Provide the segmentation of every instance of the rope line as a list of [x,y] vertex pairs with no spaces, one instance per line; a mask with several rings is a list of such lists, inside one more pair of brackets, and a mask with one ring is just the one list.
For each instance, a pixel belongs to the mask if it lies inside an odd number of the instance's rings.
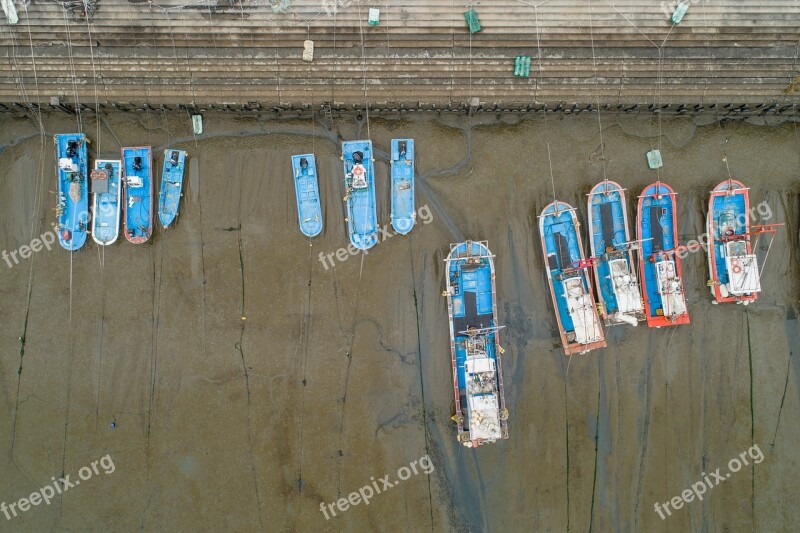
[[369,108],[368,91],[368,67],[366,57],[365,44],[365,40],[363,28],[363,23],[361,9],[361,0],[358,0],[358,13],[361,47],[363,68],[364,84],[364,89],[365,111],[367,131],[367,138],[371,141],[370,128]]
[[[96,153],[100,154],[101,135],[99,115],[99,101],[97,87],[97,74],[93,51],[93,41],[92,36],[91,23],[87,15],[86,20],[89,44],[89,48],[92,67],[94,91],[95,103],[95,116],[97,131],[96,133],[97,137],[97,148]],[[88,0],[83,0],[85,12],[89,13]],[[89,170],[87,166],[87,172]]]
[[[545,101],[543,110],[545,137],[547,149],[550,175],[551,184],[554,206],[555,204],[556,214],[559,212],[559,205],[556,199],[553,170],[550,145],[549,140],[549,131],[547,121],[547,105]],[[540,28],[538,14],[538,7],[534,6],[536,29],[538,64],[538,73],[539,75],[537,83],[536,92],[538,93],[539,86],[542,82],[543,78],[542,62],[543,62],[540,39]]]
[[[36,218],[44,199],[44,177],[45,171],[44,167],[45,153],[45,132],[41,116],[41,111],[40,92],[30,22],[30,18],[27,8],[27,3],[23,3],[23,7],[26,15],[26,26],[29,39],[30,51],[36,91],[36,109],[35,111],[28,100],[28,106],[37,122],[40,134],[40,155],[37,172],[37,179],[34,191],[34,202],[31,214],[31,240],[36,235],[37,229]],[[29,290],[31,289],[32,277],[32,262],[29,274]],[[10,35],[16,40],[13,30]],[[24,88],[24,77],[20,81]]]
[[[607,189],[607,180],[604,150],[604,146],[602,125],[601,116],[599,91],[596,90],[597,115],[598,121],[600,141],[601,159],[601,164],[603,175],[603,179],[606,184],[606,191]],[[598,85],[598,81],[595,50],[593,35],[592,4],[592,0],[587,0],[589,8],[589,20],[592,58],[594,77],[594,83],[597,90]]]
[[65,7],[63,10],[64,21],[67,34],[67,49],[71,72],[71,81],[73,88],[75,99],[76,117],[79,133],[83,133],[83,129],[82,116],[80,108],[81,105],[78,93],[76,77],[76,72],[73,53],[70,26],[67,14],[67,10]]

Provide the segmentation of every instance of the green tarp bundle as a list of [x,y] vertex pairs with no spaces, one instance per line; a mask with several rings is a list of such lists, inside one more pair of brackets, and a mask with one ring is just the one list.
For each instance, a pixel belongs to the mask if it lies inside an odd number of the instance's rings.
[[531,56],[517,56],[515,60],[515,64],[514,75],[520,77],[529,77],[530,73],[531,61]]
[[465,18],[469,27],[470,33],[475,33],[481,30],[481,27],[478,18],[477,14],[474,9],[464,13]]

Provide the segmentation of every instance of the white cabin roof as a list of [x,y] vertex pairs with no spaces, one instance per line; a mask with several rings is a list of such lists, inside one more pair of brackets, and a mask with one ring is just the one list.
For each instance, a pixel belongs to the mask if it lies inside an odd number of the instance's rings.
[[494,360],[488,357],[483,357],[481,358],[468,359],[465,361],[466,371],[469,374],[483,372],[495,372],[495,364]]
[[735,296],[756,293],[761,291],[759,270],[756,256],[751,254],[742,256],[730,257],[725,258],[729,280],[728,287],[729,292]]

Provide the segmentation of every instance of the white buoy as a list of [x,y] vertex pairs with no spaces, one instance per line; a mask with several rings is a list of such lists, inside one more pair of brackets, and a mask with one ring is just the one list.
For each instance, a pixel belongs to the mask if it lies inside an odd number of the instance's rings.
[[303,61],[308,62],[312,62],[314,54],[314,40],[304,40],[304,48],[302,57]]
[[0,0],[0,4],[5,14],[9,24],[18,24],[18,17],[17,12],[12,0]]
[[193,128],[195,135],[199,135],[203,133],[203,124],[202,115],[196,114],[192,116]]

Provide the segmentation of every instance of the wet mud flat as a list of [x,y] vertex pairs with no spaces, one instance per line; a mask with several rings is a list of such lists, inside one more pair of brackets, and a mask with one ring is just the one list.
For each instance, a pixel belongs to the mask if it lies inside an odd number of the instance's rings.
[[[0,262],[0,398],[0,501],[15,502],[65,474],[76,480],[81,468],[109,454],[116,468],[107,475],[103,470],[50,501],[0,521],[4,530],[168,530],[233,529],[247,531],[537,531],[798,530],[799,468],[795,444],[800,437],[797,309],[800,145],[797,123],[718,122],[710,118],[603,115],[601,144],[597,116],[452,116],[418,115],[398,119],[338,119],[332,124],[207,115],[205,135],[195,138],[187,115],[152,112],[81,117],[93,157],[118,157],[120,146],[152,145],[159,169],[165,147],[178,147],[191,153],[187,185],[177,226],[136,247],[121,240],[105,250],[90,242],[78,253],[44,249],[10,267]],[[660,147],[666,164],[660,177],[677,191],[681,241],[703,234],[708,192],[727,176],[723,156],[771,222],[783,222],[763,270],[763,294],[752,306],[711,305],[705,253],[691,253],[683,263],[692,324],[675,329],[615,328],[607,332],[609,348],[568,359],[561,352],[545,277],[536,216],[554,196],[577,207],[586,222],[586,192],[605,175],[627,187],[632,216],[636,195],[658,175],[646,167],[645,151]],[[449,243],[465,239],[486,240],[495,255],[510,439],[470,451],[455,441],[447,313],[442,291]],[[430,210],[409,235],[387,237],[366,255],[334,255],[347,245],[339,141],[368,136],[376,147],[379,224],[389,226],[388,154],[390,138],[413,137],[417,144],[417,206]],[[15,251],[52,227],[55,177],[52,134],[77,130],[74,116],[43,115],[44,138],[32,120],[0,114],[0,250]],[[324,234],[310,240],[298,230],[290,155],[316,153],[324,217]],[[725,480],[662,520],[655,509],[719,468]],[[764,458],[729,473],[729,462],[757,445]],[[369,503],[346,500],[365,486],[374,487]],[[323,266],[319,253],[335,257]],[[433,469],[420,467],[427,454]]]

